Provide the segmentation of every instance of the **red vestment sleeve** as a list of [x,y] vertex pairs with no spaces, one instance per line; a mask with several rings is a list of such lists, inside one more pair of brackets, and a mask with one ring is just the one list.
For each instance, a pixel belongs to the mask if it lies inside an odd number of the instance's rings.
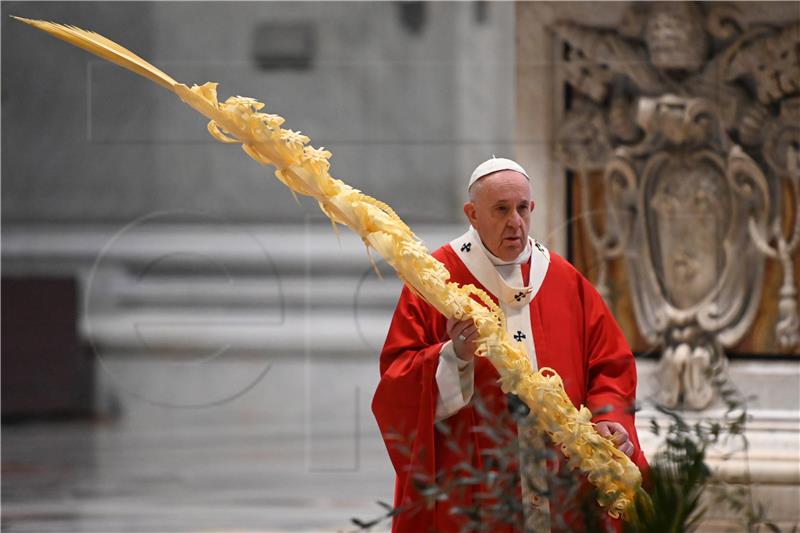
[[436,471],[434,419],[438,393],[435,376],[442,343],[446,334],[446,319],[431,306],[404,286],[380,358],[381,378],[373,398],[372,409],[384,439],[397,476],[394,507],[403,510],[395,518],[392,531],[426,531],[433,522],[433,509],[426,506],[414,486],[414,476],[419,476],[430,484]]
[[647,469],[647,464],[639,442],[635,426],[635,399],[637,376],[633,354],[622,332],[602,298],[591,284],[582,275],[580,284],[584,313],[586,352],[588,359],[588,365],[586,379],[586,405],[594,415],[593,422],[610,421],[619,423],[624,426],[634,447],[632,460],[644,473]]
[[[419,486],[448,486],[448,482],[470,475],[458,466],[465,463],[481,470],[499,468],[488,451],[505,448],[506,442],[498,443],[474,428],[487,427],[499,428],[503,438],[516,439],[516,427],[508,413],[506,396],[497,385],[498,373],[487,359],[477,358],[474,366],[475,394],[471,403],[438,424],[434,422],[439,394],[436,377],[442,343],[447,340],[445,317],[404,286],[380,358],[380,380],[373,399],[372,408],[397,476],[394,503],[393,532],[461,531],[467,517],[456,512],[476,505],[490,510],[495,503],[490,497],[497,489],[519,491],[518,481],[504,487],[451,483],[456,489],[448,493],[448,498],[429,506],[418,490]],[[575,406],[584,404],[596,415],[593,421],[607,420],[621,423],[627,430],[634,447],[633,461],[645,472],[646,464],[635,430],[633,408],[636,385],[636,371],[633,355],[616,322],[600,296],[587,280],[562,259],[554,255],[545,281],[531,305],[531,317],[539,366],[551,367],[561,374],[567,392]],[[448,246],[433,253],[447,265],[453,279],[461,284],[478,283]],[[493,522],[489,527],[493,533],[517,530],[514,523],[496,523],[490,512],[485,518]],[[560,503],[555,494],[551,501],[551,510]]]

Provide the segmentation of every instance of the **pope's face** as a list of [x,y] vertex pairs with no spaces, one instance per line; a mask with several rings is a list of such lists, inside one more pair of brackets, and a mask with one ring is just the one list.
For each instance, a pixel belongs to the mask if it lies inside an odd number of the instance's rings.
[[483,243],[490,252],[504,261],[512,261],[526,248],[530,221],[530,216],[534,206],[531,196],[529,181],[524,175],[515,171],[503,170],[485,176],[473,184],[471,191],[471,200],[464,205],[464,211],[471,224],[477,231]]

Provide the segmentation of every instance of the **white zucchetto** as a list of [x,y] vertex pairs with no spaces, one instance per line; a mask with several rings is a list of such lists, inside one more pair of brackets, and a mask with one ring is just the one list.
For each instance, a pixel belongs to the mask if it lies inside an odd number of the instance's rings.
[[479,179],[489,174],[503,170],[512,170],[521,173],[529,180],[530,179],[523,167],[513,160],[505,158],[498,158],[493,156],[476,167],[470,178],[467,190]]

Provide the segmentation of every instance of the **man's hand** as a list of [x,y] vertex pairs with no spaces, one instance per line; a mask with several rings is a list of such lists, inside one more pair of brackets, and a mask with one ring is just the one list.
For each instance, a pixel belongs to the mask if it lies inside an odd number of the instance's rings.
[[477,347],[478,331],[472,320],[459,321],[453,318],[448,318],[446,326],[446,330],[448,335],[452,341],[454,350],[458,358],[467,361],[472,361]]
[[616,422],[606,421],[601,421],[596,424],[596,431],[602,436],[607,438],[612,441],[617,448],[630,458],[632,456],[634,449],[632,442],[630,442],[628,433],[622,425]]

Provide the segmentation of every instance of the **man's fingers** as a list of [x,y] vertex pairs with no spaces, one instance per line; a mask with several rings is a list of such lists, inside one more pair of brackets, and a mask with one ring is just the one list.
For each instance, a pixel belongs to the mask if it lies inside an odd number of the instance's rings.
[[474,337],[477,333],[477,329],[474,325],[474,324],[462,330],[461,335],[468,339],[468,340]]
[[608,437],[612,434],[610,430],[606,424],[599,423],[598,425],[597,423],[596,429],[599,434],[604,437]]
[[602,436],[610,440],[615,446],[619,450],[629,457],[633,456],[634,447],[629,438],[629,435],[626,429],[620,423],[605,421],[597,422],[596,428],[597,432]]
[[449,331],[459,331],[467,326],[469,323],[468,321],[464,321],[453,318],[448,318],[447,320],[446,329]]
[[454,318],[448,318],[446,324],[446,329],[449,334],[453,333],[457,328],[461,321],[458,320]]
[[628,441],[629,437],[627,430],[621,424],[617,423],[613,423],[610,427],[613,437],[613,441],[618,445]]
[[470,334],[470,327],[471,323],[467,322],[463,323],[463,327],[456,328],[455,330],[457,337],[460,341],[465,342],[469,338]]
[[474,352],[477,348],[477,344],[476,342],[478,337],[476,333],[472,333],[474,334],[468,336],[464,338],[463,342],[465,346],[469,350]]
[[474,325],[470,320],[465,321],[461,321],[451,318],[447,321],[447,331],[450,338],[457,338],[462,335],[465,339],[468,335],[468,332],[465,332],[466,329]]
[[624,451],[630,447],[630,453],[624,452],[629,456],[632,451],[632,445],[629,440],[629,436],[627,430],[620,423],[605,421],[597,422],[596,428],[597,432],[602,436],[609,439],[615,446],[622,451]]
[[634,451],[634,447],[632,443],[630,441],[626,440],[627,441],[617,447],[622,452],[628,457],[632,457],[633,451]]
[[477,329],[472,320],[458,320],[454,318],[447,318],[447,333],[453,343],[453,347],[458,357],[465,360],[470,360],[474,354],[476,348],[474,343],[477,339]]

